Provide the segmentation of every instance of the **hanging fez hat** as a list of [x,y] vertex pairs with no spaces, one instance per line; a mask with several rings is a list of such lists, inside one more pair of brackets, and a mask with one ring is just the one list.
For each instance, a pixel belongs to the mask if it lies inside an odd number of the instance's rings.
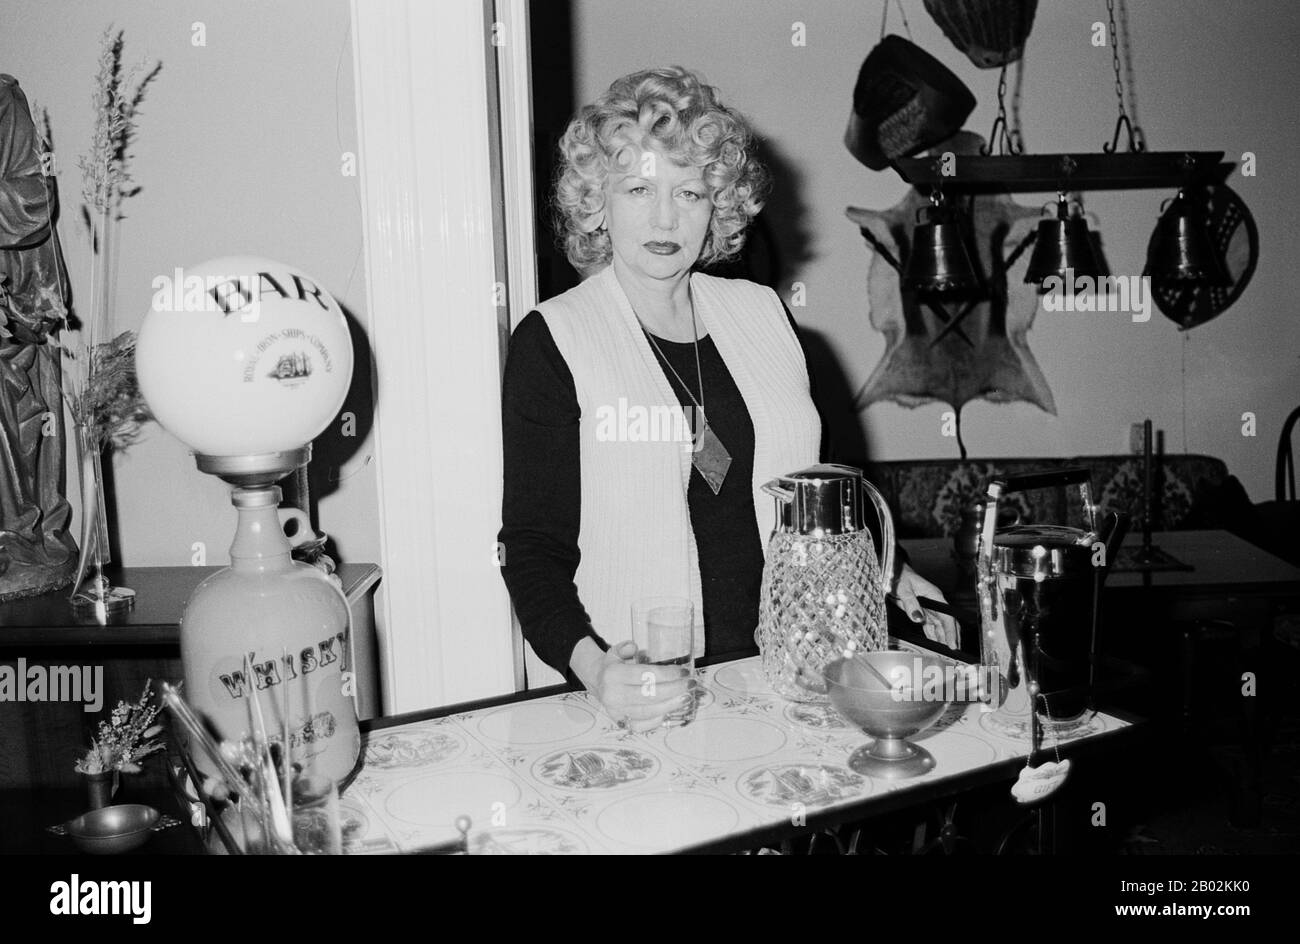
[[1035,18],[1037,0],[924,0],[925,8],[949,40],[978,67],[984,69],[998,68],[1020,59]]
[[845,145],[855,158],[872,170],[884,170],[894,160],[913,155],[945,140],[958,131],[975,107],[975,97],[957,76],[935,58],[908,40],[892,34],[885,37],[868,55],[861,66],[853,94],[853,106],[844,140]]

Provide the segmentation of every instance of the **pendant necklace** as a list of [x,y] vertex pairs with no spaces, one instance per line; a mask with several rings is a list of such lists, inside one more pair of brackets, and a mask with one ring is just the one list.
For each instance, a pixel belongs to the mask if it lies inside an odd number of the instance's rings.
[[695,357],[700,395],[698,400],[664,354],[653,335],[642,327],[647,337],[665,365],[681,385],[699,412],[703,428],[693,443],[692,464],[700,473],[715,495],[719,493],[732,460],[728,452],[709,425],[704,406],[704,396],[701,365],[698,348],[698,332],[694,308],[692,303],[692,321]]

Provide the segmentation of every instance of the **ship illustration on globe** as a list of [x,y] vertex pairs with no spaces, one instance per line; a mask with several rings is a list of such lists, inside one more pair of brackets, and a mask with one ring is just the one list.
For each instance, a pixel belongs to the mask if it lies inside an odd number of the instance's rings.
[[269,375],[283,384],[291,386],[302,382],[310,376],[312,371],[310,358],[304,351],[280,356],[273,370]]

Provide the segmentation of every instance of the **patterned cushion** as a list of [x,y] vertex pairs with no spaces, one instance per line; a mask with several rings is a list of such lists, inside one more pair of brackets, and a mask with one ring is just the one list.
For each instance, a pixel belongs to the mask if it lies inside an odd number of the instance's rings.
[[[1081,466],[1089,469],[1092,494],[1104,514],[1110,511],[1127,511],[1136,523],[1142,519],[1142,470],[1140,457],[1128,455],[1055,458],[952,460],[908,460],[872,463],[866,470],[868,478],[876,485],[894,512],[897,535],[904,538],[951,536],[958,527],[961,508],[984,495],[988,482],[992,477]],[[1218,484],[1228,476],[1226,465],[1216,458],[1200,455],[1162,456],[1157,467],[1158,497],[1153,529],[1174,531],[1187,516],[1198,483]],[[1020,513],[1023,522],[1052,523],[1078,526],[1083,523],[1081,497],[1076,487],[1037,490],[1008,496],[1006,502]]]

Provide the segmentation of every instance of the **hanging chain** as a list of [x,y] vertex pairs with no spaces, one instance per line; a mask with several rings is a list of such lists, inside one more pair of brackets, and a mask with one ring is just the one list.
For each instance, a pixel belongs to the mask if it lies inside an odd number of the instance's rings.
[[904,29],[907,34],[909,41],[912,39],[912,35],[910,31],[910,25],[907,20],[906,13],[901,0],[897,0],[900,17],[902,18]]
[[1108,13],[1111,49],[1116,92],[1119,114],[1127,118],[1124,100],[1124,91],[1121,78],[1121,68],[1119,56],[1119,40],[1115,17],[1114,0],[1106,0]]
[[1119,116],[1117,121],[1113,138],[1109,145],[1103,145],[1103,150],[1107,153],[1113,153],[1117,149],[1121,127],[1127,130],[1129,151],[1142,151],[1144,146],[1139,137],[1135,136],[1135,131],[1125,106],[1119,52],[1119,39],[1115,16],[1115,0],[1106,0],[1110,32],[1109,39],[1112,52],[1112,59]]
[[901,0],[884,0],[882,11],[882,21],[880,38],[883,40],[886,34],[887,28],[889,10],[891,2],[897,2],[898,9],[909,41],[912,39],[910,28]]
[[1007,87],[1007,64],[1003,64],[1000,72],[997,96],[998,106],[997,115],[987,143],[981,147],[981,154],[1015,155],[1020,153],[1020,146],[1017,132],[1011,131],[1008,124],[1005,102]]

